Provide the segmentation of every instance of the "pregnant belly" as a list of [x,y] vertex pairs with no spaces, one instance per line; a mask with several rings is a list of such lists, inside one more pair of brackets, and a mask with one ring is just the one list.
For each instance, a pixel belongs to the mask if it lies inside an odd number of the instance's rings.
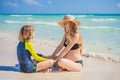
[[78,52],[70,51],[67,55],[66,54],[64,58],[71,59],[69,60],[76,61],[81,60],[81,57],[80,52],[76,51]]

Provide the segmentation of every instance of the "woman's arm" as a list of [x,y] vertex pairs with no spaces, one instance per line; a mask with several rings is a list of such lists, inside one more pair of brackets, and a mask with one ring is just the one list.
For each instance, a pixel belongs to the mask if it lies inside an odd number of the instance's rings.
[[55,58],[58,53],[59,53],[62,48],[63,48],[65,39],[65,34],[62,40],[55,50],[51,56],[51,58]]
[[70,43],[64,48],[66,49],[63,49],[63,50],[56,59],[56,61],[57,61],[66,55],[70,50],[77,41],[79,37],[77,34],[72,38],[72,39]]

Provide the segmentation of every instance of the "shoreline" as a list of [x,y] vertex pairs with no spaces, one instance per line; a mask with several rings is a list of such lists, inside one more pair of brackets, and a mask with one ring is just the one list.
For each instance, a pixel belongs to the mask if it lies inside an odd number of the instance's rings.
[[[52,73],[48,74],[40,72],[36,73],[25,73],[17,72],[13,70],[2,70],[2,67],[12,67],[14,68],[16,64],[18,64],[16,53],[16,49],[18,42],[18,36],[17,34],[5,33],[0,33],[0,45],[1,43],[0,50],[0,55],[1,53],[0,62],[0,78],[3,80],[10,80],[8,79],[17,80],[24,80],[22,79],[34,80],[32,79],[36,80],[40,79],[45,80],[67,80],[65,79],[74,80],[120,80],[120,75],[119,77],[120,71],[120,67],[119,63],[115,63],[108,60],[108,61],[103,59],[102,56],[100,59],[99,56],[95,56],[93,53],[93,55],[89,53],[84,54],[82,58],[84,63],[83,70],[80,72],[60,72]],[[60,44],[56,41],[51,41],[39,39],[38,38],[34,38],[32,41],[35,47],[36,51],[46,55],[51,55],[57,45]]]

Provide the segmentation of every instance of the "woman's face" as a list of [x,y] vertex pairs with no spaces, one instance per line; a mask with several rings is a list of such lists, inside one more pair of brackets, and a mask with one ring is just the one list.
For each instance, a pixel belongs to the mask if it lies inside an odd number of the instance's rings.
[[69,29],[69,23],[67,22],[65,23],[64,24],[64,29],[68,31]]

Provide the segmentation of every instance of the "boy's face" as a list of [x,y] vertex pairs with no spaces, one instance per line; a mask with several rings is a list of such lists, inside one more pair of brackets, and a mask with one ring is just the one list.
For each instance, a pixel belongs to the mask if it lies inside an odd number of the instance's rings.
[[31,37],[31,39],[34,38],[35,34],[35,32],[33,30]]
[[35,36],[35,32],[34,31],[32,36],[34,37]]

